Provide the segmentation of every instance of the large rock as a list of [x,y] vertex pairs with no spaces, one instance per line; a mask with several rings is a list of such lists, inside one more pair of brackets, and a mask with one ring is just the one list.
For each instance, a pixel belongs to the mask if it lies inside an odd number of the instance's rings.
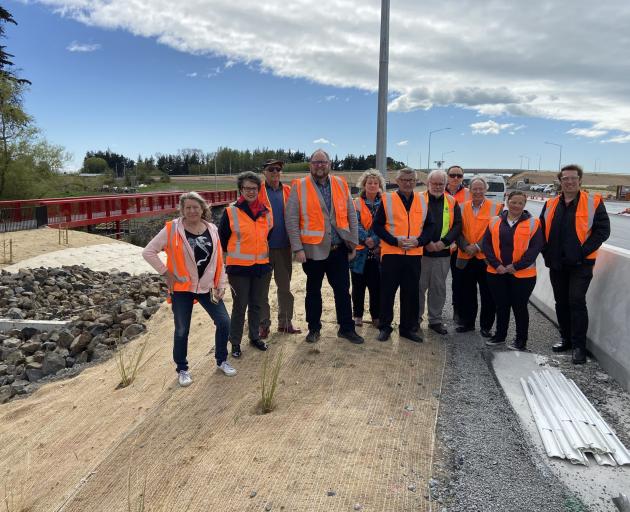
[[145,331],[145,326],[142,324],[132,324],[125,328],[122,334],[124,337],[131,338]]
[[58,336],[57,343],[61,346],[65,348],[69,348],[73,342],[75,338],[71,332],[67,329],[63,329],[59,331]]
[[15,337],[10,337],[6,339],[2,342],[2,346],[9,348],[9,349],[18,348],[22,342],[21,340]]
[[92,334],[85,332],[75,338],[69,348],[71,354],[74,355],[78,354],[85,349],[88,345],[92,338]]
[[54,374],[66,367],[65,358],[61,354],[54,352],[46,352],[42,366],[43,375],[47,375]]
[[7,311],[6,316],[11,319],[22,319],[26,318],[24,313],[21,309],[16,307],[12,307]]
[[28,341],[23,344],[20,348],[25,354],[33,354],[39,350],[41,349],[42,345],[40,342],[34,341]]
[[44,375],[42,364],[38,363],[28,363],[25,370],[26,376],[29,381],[34,382],[42,378]]
[[0,386],[0,404],[6,403],[8,401],[13,397],[15,393],[10,383],[6,385],[4,385]]
[[25,354],[20,350],[14,350],[5,356],[4,362],[9,365],[11,364],[16,365],[22,364],[25,360]]

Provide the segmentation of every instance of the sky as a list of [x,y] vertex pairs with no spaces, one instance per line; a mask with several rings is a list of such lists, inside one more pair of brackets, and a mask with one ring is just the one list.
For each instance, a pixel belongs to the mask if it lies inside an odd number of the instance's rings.
[[[23,102],[49,142],[64,146],[72,155],[68,169],[79,169],[86,151],[110,149],[131,158],[194,148],[209,152],[224,146],[240,149],[281,148],[311,152],[321,146],[333,155],[375,153],[380,23],[379,0],[124,0],[6,0],[4,6],[19,24],[7,26],[5,44],[22,76],[33,82]],[[471,168],[557,169],[562,149],[562,163],[578,163],[588,171],[630,173],[630,1],[612,0],[595,3],[589,0],[444,0],[440,2],[392,0],[390,18],[389,91],[387,154],[412,166],[426,168],[431,131],[431,168],[437,159]]]

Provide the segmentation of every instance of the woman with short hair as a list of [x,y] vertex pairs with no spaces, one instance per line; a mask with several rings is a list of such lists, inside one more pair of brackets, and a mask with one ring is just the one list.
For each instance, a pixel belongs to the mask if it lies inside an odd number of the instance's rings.
[[269,279],[267,275],[272,271],[269,261],[268,237],[273,225],[273,214],[258,198],[262,180],[258,175],[250,171],[238,174],[237,183],[240,194],[238,200],[225,209],[219,227],[219,235],[222,247],[226,255],[226,271],[231,289],[233,300],[229,339],[232,346],[232,356],[237,358],[241,356],[241,340],[243,333],[245,314],[247,310],[249,339],[251,345],[262,351],[267,351],[267,345],[260,337],[259,327],[261,310],[269,289]]
[[[235,375],[236,371],[227,360],[227,347],[230,319],[222,299],[227,285],[227,281],[223,263],[223,253],[219,240],[217,227],[209,221],[211,217],[210,209],[204,199],[194,191],[180,195],[179,210],[181,216],[166,223],[165,227],[149,242],[143,252],[143,257],[155,270],[166,278],[175,324],[173,353],[179,384],[184,387],[190,385],[192,381],[187,359],[188,339],[193,305],[196,301],[205,309],[215,323],[215,356],[217,368],[229,376]],[[167,257],[166,266],[157,254],[165,250]]]
[[381,195],[385,188],[385,182],[379,171],[375,169],[368,169],[360,176],[357,185],[359,189],[359,195],[354,200],[358,221],[358,232],[359,244],[356,248],[356,254],[350,264],[352,287],[352,294],[353,314],[355,326],[361,326],[363,322],[364,303],[366,286],[369,291],[369,308],[372,324],[378,327],[380,314],[380,239],[372,229],[373,217],[381,203]]
[[533,217],[525,208],[527,199],[524,192],[515,190],[508,195],[507,209],[490,221],[483,240],[482,248],[487,260],[487,282],[496,306],[496,331],[493,337],[486,341],[487,346],[498,346],[505,343],[509,324],[510,309],[514,314],[516,329],[516,337],[508,347],[513,350],[524,351],[527,343],[529,318],[528,309],[528,302],[536,282],[536,259],[544,245],[544,238],[539,219]]

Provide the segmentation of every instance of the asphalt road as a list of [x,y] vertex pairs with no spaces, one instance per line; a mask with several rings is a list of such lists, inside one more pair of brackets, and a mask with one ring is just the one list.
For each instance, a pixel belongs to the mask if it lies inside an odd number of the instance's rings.
[[[628,206],[627,203],[606,202],[606,206],[610,217],[611,225],[611,235],[606,244],[625,249],[630,250],[630,216],[624,216],[616,214]],[[527,210],[533,215],[538,216],[542,210],[543,202],[537,201],[529,200],[527,204]]]

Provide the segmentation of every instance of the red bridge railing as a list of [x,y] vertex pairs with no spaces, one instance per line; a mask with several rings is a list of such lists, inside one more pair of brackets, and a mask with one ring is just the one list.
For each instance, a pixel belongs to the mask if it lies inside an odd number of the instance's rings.
[[[0,209],[6,230],[28,229],[45,224],[51,227],[71,228],[175,212],[178,208],[179,198],[183,192],[169,192],[61,198],[6,201],[0,201]],[[237,199],[237,190],[227,190],[225,191],[200,191],[199,194],[212,206],[225,205]],[[35,223],[35,218],[39,212],[39,220]]]

